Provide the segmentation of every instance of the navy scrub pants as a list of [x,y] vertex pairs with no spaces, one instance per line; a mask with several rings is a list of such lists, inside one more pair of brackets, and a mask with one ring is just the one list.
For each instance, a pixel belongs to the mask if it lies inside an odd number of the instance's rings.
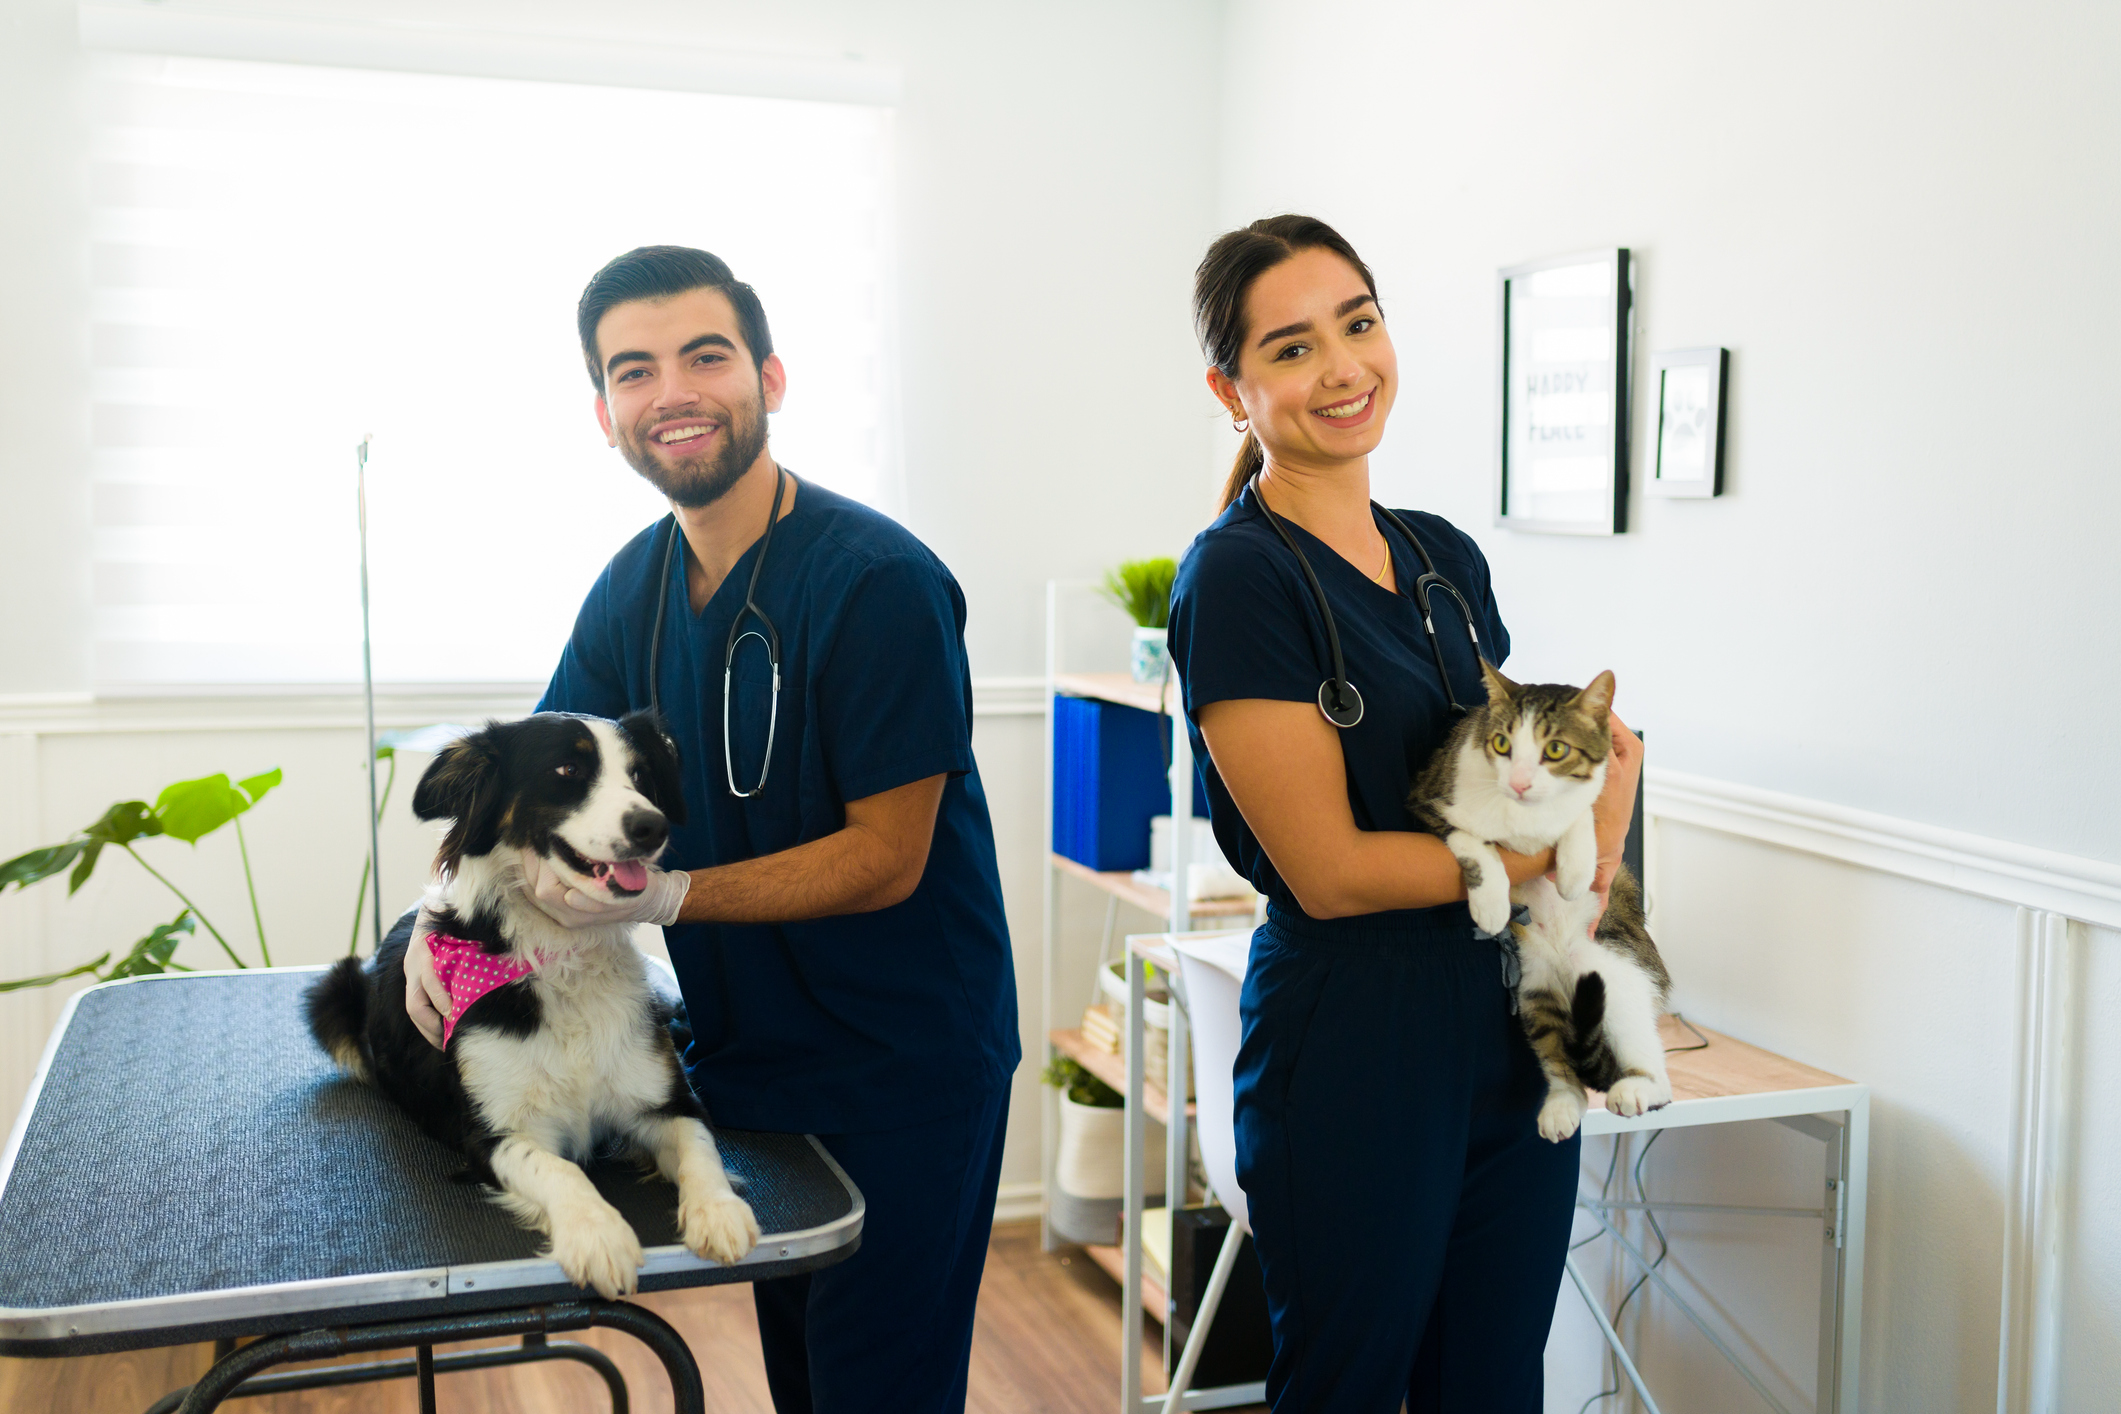
[[975,1312],[1001,1167],[1009,1098],[1006,1088],[951,1116],[898,1130],[817,1136],[866,1198],[861,1248],[847,1261],[807,1274],[754,1284],[754,1297],[769,1387],[777,1414],[884,1414],[962,1414]]
[[1266,1390],[1276,1414],[1316,1411],[1395,1414],[1403,1398],[1411,1414],[1538,1414],[1543,1396],[1543,1361],[1572,1220],[1581,1138],[1552,1145],[1535,1132],[1545,1084],[1510,1004],[1495,943],[1474,939],[1469,929],[1367,929],[1284,916],[1277,909],[1254,936],[1242,1000],[1243,1038],[1234,1077],[1238,1167],[1263,1268],[1275,1342]]

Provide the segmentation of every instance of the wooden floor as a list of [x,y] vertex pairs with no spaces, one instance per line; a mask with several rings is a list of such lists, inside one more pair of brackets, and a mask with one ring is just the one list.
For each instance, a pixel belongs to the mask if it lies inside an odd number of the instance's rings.
[[[1120,1311],[1118,1286],[1078,1252],[1042,1253],[1035,1221],[996,1226],[982,1286],[970,1371],[969,1410],[977,1414],[1108,1414],[1118,1400]],[[197,1378],[210,1362],[210,1346],[193,1346],[64,1360],[0,1360],[0,1410],[68,1414],[138,1414],[168,1390]],[[716,1414],[771,1414],[748,1287],[742,1285],[649,1295],[640,1300],[672,1323],[691,1345],[704,1374],[708,1409]],[[600,1379],[582,1367],[556,1362],[510,1370],[468,1372],[442,1377],[437,1388],[442,1414],[579,1414],[608,1407]],[[412,1382],[405,1381],[233,1402],[230,1414],[410,1414],[417,1409]],[[672,1405],[660,1364],[630,1337],[594,1330],[574,1337],[607,1350],[625,1372],[637,1414],[669,1414]],[[1161,1390],[1160,1331],[1149,1323],[1143,1364],[1153,1392]]]

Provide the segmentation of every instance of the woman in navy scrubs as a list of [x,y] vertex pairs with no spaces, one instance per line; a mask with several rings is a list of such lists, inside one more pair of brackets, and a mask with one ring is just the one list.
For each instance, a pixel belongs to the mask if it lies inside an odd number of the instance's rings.
[[[1283,215],[1220,237],[1196,272],[1195,313],[1213,390],[1246,435],[1217,520],[1189,548],[1174,589],[1170,638],[1219,844],[1269,901],[1243,986],[1243,1039],[1234,1079],[1239,1168],[1265,1278],[1276,1346],[1266,1388],[1276,1410],[1527,1414],[1541,1408],[1543,1357],[1570,1228],[1580,1141],[1548,1144],[1534,1130],[1545,1084],[1514,1015],[1497,944],[1474,934],[1457,862],[1406,813],[1408,786],[1451,726],[1450,702],[1408,588],[1423,565],[1371,507],[1369,465],[1397,393],[1397,366],[1370,271],[1337,232],[1310,218]],[[1499,664],[1509,647],[1482,553],[1465,534],[1433,514],[1398,512],[1471,608],[1480,642]],[[1367,704],[1358,724],[1339,730],[1320,711],[1320,682],[1331,673],[1324,622],[1295,557],[1263,516],[1274,513],[1311,563],[1334,616],[1348,675]],[[1615,762],[1598,813],[1602,889],[1620,855],[1639,768],[1639,745],[1615,719]],[[1437,635],[1459,702],[1483,690],[1475,650],[1447,596],[1437,596]],[[1504,855],[1513,882],[1545,872],[1552,858]]]

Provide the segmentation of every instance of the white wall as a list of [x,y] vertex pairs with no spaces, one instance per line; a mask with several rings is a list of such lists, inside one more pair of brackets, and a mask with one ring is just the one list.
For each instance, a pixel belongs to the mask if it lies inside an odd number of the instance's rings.
[[[2121,583],[2111,568],[2121,497],[2109,416],[2121,370],[2121,287],[2107,275],[2121,214],[2120,15],[2088,6],[1555,4],[1353,4],[1325,25],[1278,4],[1233,4],[1224,74],[1222,223],[1293,208],[1336,222],[1376,268],[1402,369],[1394,426],[1375,462],[1381,498],[1450,515],[1488,551],[1520,670],[1564,681],[1615,668],[1622,712],[1647,730],[1653,764],[2114,864],[2121,861],[2121,757],[2103,748],[2120,682]],[[2008,905],[1686,826],[1667,825],[1658,904],[1681,1004],[1706,1023],[1877,1086],[1864,1407],[1913,1411],[1994,1408],[2014,963]],[[1637,252],[1639,350],[1721,343],[1732,350],[1729,494],[1702,504],[1634,498],[1626,537],[1597,541],[1505,533],[1492,527],[1496,268],[1604,244]],[[1804,1238],[1731,1220],[1683,1224],[1675,1261],[1712,1284],[1807,1405],[1812,1355]],[[1663,1196],[1794,1203],[1818,1180],[1808,1140],[1696,1132],[1664,1141],[1647,1170]],[[2121,1245],[2093,1213],[2072,1239],[2067,1383],[2084,1393],[2121,1379]],[[1652,1301],[1645,1360],[1670,1409],[1756,1407],[1693,1332]],[[1592,1345],[1572,1293],[1561,1310],[1552,1409],[1575,1410]],[[2083,1124],[2078,1195],[2112,1191],[2117,1156]],[[2085,1057],[2109,1055],[2116,1035],[2095,1018]],[[2113,935],[2090,945],[2110,986]],[[1638,407],[1635,470],[1652,423]]]

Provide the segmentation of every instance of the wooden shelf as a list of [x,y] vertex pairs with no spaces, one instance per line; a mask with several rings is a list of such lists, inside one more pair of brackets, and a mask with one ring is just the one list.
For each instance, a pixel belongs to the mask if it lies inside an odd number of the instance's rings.
[[[1151,1320],[1161,1324],[1165,1317],[1168,1294],[1152,1273],[1152,1264],[1144,1258],[1139,1296],[1145,1313]],[[1082,1249],[1088,1257],[1125,1289],[1125,1250],[1119,1246],[1087,1245]]]
[[[1055,1049],[1077,1061],[1083,1068],[1124,1096],[1127,1088],[1126,1067],[1121,1055],[1098,1048],[1089,1043],[1079,1030],[1055,1030],[1049,1034],[1049,1040]],[[1163,1088],[1144,1080],[1144,1110],[1148,1116],[1162,1125],[1169,1122],[1168,1095]],[[1196,1106],[1189,1101],[1185,1110],[1189,1117],[1196,1113]]]
[[1167,712],[1175,715],[1178,705],[1175,683],[1143,684],[1135,682],[1130,673],[1061,673],[1054,677],[1055,688],[1064,694],[1116,703],[1152,712]]
[[[1050,857],[1052,864],[1063,872],[1168,922],[1171,912],[1170,891],[1139,882],[1130,871],[1097,871],[1055,852]],[[1192,919],[1221,918],[1252,918],[1255,913],[1255,902],[1245,899],[1205,900],[1190,904],[1189,914]]]

